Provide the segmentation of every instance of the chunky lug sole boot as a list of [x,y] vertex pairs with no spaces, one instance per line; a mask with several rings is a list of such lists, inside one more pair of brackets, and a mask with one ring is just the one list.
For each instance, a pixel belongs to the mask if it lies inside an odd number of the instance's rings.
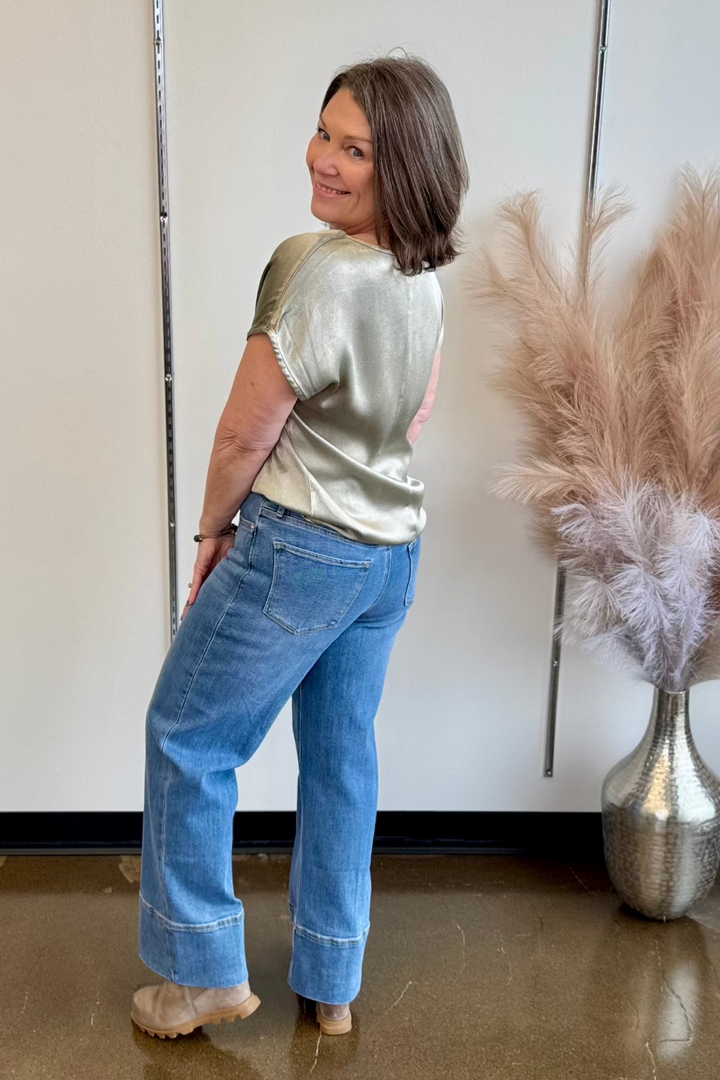
[[198,1027],[207,1024],[218,1024],[223,1020],[230,1022],[250,1015],[260,1006],[260,999],[252,992],[242,1000],[238,1000],[239,995],[246,990],[245,986],[214,989],[176,984],[166,980],[161,984],[155,984],[142,987],[133,994],[131,1018],[138,1027],[149,1035],[164,1038],[174,1038],[179,1035],[188,1034]]
[[336,1020],[330,1019],[324,1016],[321,1010],[319,1001],[316,1004],[316,1018],[322,1034],[329,1035],[337,1035],[349,1032],[352,1028],[352,1016],[349,1007],[348,1012],[342,1019]]

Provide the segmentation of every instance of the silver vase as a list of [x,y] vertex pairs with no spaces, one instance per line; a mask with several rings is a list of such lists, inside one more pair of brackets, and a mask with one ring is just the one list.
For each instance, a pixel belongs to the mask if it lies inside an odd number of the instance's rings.
[[690,730],[689,691],[671,693],[655,688],[649,724],[639,745],[609,771],[602,785],[602,819],[606,865],[613,885],[624,902],[648,918],[668,920],[682,916],[710,891],[720,863],[720,780],[699,756]]

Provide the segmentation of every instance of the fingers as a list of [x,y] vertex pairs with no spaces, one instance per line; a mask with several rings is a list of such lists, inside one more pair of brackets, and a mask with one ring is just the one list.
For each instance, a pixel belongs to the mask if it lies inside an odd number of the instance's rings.
[[206,576],[207,576],[205,567],[199,567],[196,565],[194,569],[193,580],[192,584],[190,586],[190,594],[187,603],[188,606],[192,605],[195,601],[201,586]]
[[193,590],[187,600],[181,616],[181,621],[185,616],[189,608],[194,602],[198,590]]
[[[214,564],[215,551],[211,552],[207,551],[209,545],[208,541],[201,545],[193,572],[193,581],[188,586],[190,593],[181,617],[181,622],[184,617],[189,607],[193,605],[204,581],[209,575]],[[224,554],[226,556],[232,546],[231,542]],[[221,543],[218,550],[222,550],[223,545]],[[202,551],[203,545],[206,550]]]
[[198,593],[203,580],[201,576],[197,574],[197,576],[193,583],[187,603],[191,605],[194,603]]

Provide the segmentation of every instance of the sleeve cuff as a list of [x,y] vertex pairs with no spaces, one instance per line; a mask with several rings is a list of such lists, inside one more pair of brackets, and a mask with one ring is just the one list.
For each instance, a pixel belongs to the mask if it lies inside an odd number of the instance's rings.
[[298,398],[303,401],[307,400],[308,396],[303,388],[298,382],[294,373],[291,369],[283,353],[279,343],[276,331],[269,329],[254,328],[249,331],[246,337],[246,340],[254,334],[265,333],[269,338],[271,343],[277,360],[284,374],[293,390]]

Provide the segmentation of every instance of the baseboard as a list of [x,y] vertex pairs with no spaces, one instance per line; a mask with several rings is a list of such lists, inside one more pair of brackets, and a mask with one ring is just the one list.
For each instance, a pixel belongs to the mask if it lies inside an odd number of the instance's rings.
[[[443,853],[507,854],[563,858],[601,859],[603,848],[601,814],[597,812],[529,812],[379,811],[377,817],[374,850],[378,853],[434,854]],[[0,812],[0,854],[107,854],[140,853],[142,837],[142,812]],[[288,852],[292,850],[295,832],[295,813],[291,811],[262,812],[243,811],[235,813],[233,852]]]

